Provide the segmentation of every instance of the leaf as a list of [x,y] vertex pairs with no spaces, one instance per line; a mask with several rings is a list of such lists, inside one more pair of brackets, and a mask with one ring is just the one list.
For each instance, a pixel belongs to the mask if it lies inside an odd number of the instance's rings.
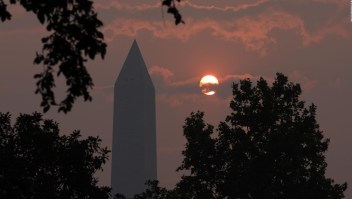
[[42,43],[46,43],[49,39],[51,37],[45,37],[41,39]]
[[51,31],[52,29],[53,28],[51,23],[49,23],[46,28],[48,30],[46,31]]
[[177,10],[175,7],[171,7],[169,8],[168,8],[167,12],[175,15],[178,11]]
[[97,33],[97,37],[101,39],[104,39],[104,37],[103,33],[98,31]]
[[93,60],[94,59],[96,54],[96,50],[94,49],[90,49],[88,52],[89,58]]
[[173,1],[170,0],[163,0],[162,5],[165,6],[169,6],[167,7],[171,6],[171,2]]
[[41,78],[42,76],[42,74],[36,74],[35,73],[34,78]]
[[40,64],[44,59],[44,58],[41,54],[40,56],[37,52],[36,58],[34,60],[34,64]]
[[44,24],[45,20],[45,17],[43,11],[39,11],[37,14],[37,16],[41,24]]
[[106,49],[107,45],[106,44],[102,44],[101,51],[101,55],[102,59],[104,59],[106,54]]
[[186,23],[182,20],[182,16],[180,15],[179,15],[175,17],[175,24],[177,25],[181,23],[185,24]]
[[7,11],[6,7],[8,6],[1,1],[0,2],[0,17],[2,22],[4,22],[6,20],[10,20],[11,18],[11,14]]
[[51,106],[47,105],[43,108],[43,112],[45,113],[51,108],[49,107]]

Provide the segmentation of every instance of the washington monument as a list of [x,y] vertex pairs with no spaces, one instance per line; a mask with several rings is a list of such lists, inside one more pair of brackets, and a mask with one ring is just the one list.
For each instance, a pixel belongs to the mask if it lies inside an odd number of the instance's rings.
[[123,194],[127,197],[131,197],[136,194],[143,192],[145,189],[145,182],[148,180],[157,180],[156,147],[156,130],[155,107],[155,92],[153,84],[136,41],[134,41],[117,79],[115,84],[114,91],[113,133],[112,156],[112,168],[111,185],[113,194],[119,193]]

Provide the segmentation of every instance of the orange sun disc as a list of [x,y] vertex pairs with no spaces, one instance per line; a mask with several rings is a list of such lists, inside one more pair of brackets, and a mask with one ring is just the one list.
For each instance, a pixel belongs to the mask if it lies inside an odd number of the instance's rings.
[[203,94],[208,95],[214,95],[216,92],[216,88],[219,84],[219,83],[218,79],[214,76],[210,75],[205,75],[200,81],[199,85]]

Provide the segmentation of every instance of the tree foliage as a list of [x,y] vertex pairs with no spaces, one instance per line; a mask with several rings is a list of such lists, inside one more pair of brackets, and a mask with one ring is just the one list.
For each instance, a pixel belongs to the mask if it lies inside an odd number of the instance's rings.
[[348,184],[338,184],[325,176],[326,167],[325,154],[328,148],[329,140],[324,137],[315,118],[316,114],[316,106],[313,104],[306,106],[304,101],[299,99],[302,91],[299,84],[294,84],[288,81],[287,77],[282,74],[278,73],[271,87],[262,77],[255,86],[249,79],[242,80],[239,84],[233,84],[233,98],[230,104],[232,112],[218,125],[216,136],[213,126],[204,122],[204,112],[193,113],[186,119],[183,127],[185,136],[187,141],[185,150],[182,152],[184,159],[181,165],[177,170],[187,172],[172,191],[158,186],[157,182],[149,183],[146,191],[134,198],[179,199],[264,199],[310,199],[314,198],[325,199],[340,199],[344,197],[344,193]]
[[[41,95],[42,99],[41,105],[46,113],[52,106],[58,106],[58,111],[69,112],[77,98],[81,97],[86,101],[92,100],[89,90],[93,88],[93,81],[85,66],[88,59],[93,60],[99,54],[103,60],[106,53],[107,44],[104,41],[104,35],[99,29],[104,24],[98,18],[93,6],[93,1],[89,0],[10,0],[6,4],[4,0],[0,0],[0,20],[3,22],[11,19],[11,14],[7,8],[7,4],[18,4],[25,8],[26,11],[34,13],[37,17],[40,23],[46,26],[47,31],[52,34],[41,39],[43,46],[41,51],[36,53],[34,64],[43,65],[43,71],[33,76],[37,80],[35,93]],[[65,98],[58,104],[54,94],[55,80],[55,76],[60,76],[61,74],[65,77],[67,89]],[[168,7],[167,12],[175,16],[175,24],[184,23],[180,14],[176,7],[174,0],[163,0],[162,5]]]
[[[51,33],[49,36],[42,38],[43,47],[41,51],[36,53],[34,64],[43,65],[43,71],[34,76],[37,80],[37,88],[35,92],[41,95],[42,99],[41,105],[45,113],[53,105],[58,105],[58,110],[66,113],[71,110],[73,104],[78,97],[82,97],[86,101],[92,99],[89,92],[93,85],[93,81],[86,68],[85,64],[88,59],[93,59],[98,55],[104,58],[106,51],[106,45],[103,40],[103,34],[98,29],[104,24],[97,18],[97,14],[93,8],[93,2],[88,0],[67,0],[61,1],[49,0],[10,0],[10,4],[19,4],[26,9],[26,11],[34,13],[37,17],[40,23],[46,26],[47,31]],[[58,76],[62,75],[66,78],[67,92],[67,96],[58,104],[55,99],[53,88],[55,87],[54,73]],[[11,14],[7,11],[5,2],[0,0],[0,17],[2,21],[11,20]]]
[[98,179],[94,177],[96,171],[101,170],[103,165],[107,159],[108,149],[100,146],[101,140],[97,137],[89,137],[86,139],[80,139],[81,136],[79,131],[75,131],[69,135],[59,135],[59,131],[58,124],[51,120],[44,120],[39,112],[31,115],[24,114],[19,116],[12,127],[9,113],[0,113],[0,198],[15,198],[19,199],[38,198],[48,198],[57,199],[61,198],[74,199],[86,198],[95,199],[109,199],[110,188],[97,186]]
[[159,186],[159,182],[156,180],[150,181],[150,180],[146,182],[146,185],[147,187],[145,192],[138,194],[133,197],[133,199],[170,199],[168,196],[169,193],[167,189]]
[[[159,186],[159,181],[157,180],[149,180],[144,184],[146,185],[146,189],[144,192],[137,194],[136,193],[133,197],[133,199],[172,199],[177,198],[173,191],[171,190],[167,190],[166,188],[162,187]],[[114,199],[127,199],[123,194],[119,193],[118,193],[114,195]]]
[[220,123],[217,129],[218,135],[214,135],[213,126],[204,122],[204,113],[200,112],[193,113],[186,119],[184,127],[184,134],[187,140],[186,148],[183,152],[184,158],[182,165],[177,169],[189,171],[189,175],[184,175],[175,188],[179,198],[199,199],[204,198],[259,199],[289,199],[300,198],[339,199],[344,197],[343,192],[347,189],[347,184],[336,184],[332,179],[325,177],[326,166],[325,153],[328,148],[329,139],[325,139],[315,118],[316,114],[316,106],[312,104],[306,107],[305,102],[299,99],[301,92],[300,84],[289,83],[287,77],[282,74],[278,74],[271,87],[262,77],[254,86],[249,79],[242,80],[239,84],[233,84],[233,99],[230,104],[232,111],[225,121]]

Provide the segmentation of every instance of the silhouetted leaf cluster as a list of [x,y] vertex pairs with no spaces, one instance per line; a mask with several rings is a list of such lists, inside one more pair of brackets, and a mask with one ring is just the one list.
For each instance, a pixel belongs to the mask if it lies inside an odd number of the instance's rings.
[[0,18],[3,23],[5,20],[9,20],[11,19],[11,15],[7,10],[7,5],[2,1],[4,0],[0,0]]
[[168,13],[173,15],[175,19],[175,24],[177,25],[181,23],[185,23],[182,18],[182,15],[181,15],[176,7],[176,1],[179,2],[182,0],[162,0],[162,5],[168,7],[167,11]]
[[325,139],[316,121],[316,106],[313,104],[306,108],[304,102],[299,99],[301,92],[299,84],[289,83],[287,77],[278,73],[276,78],[271,87],[262,77],[255,86],[249,79],[242,80],[239,84],[233,84],[233,99],[230,104],[232,111],[225,121],[220,123],[217,129],[218,135],[214,136],[213,126],[204,122],[204,113],[200,112],[193,113],[186,120],[184,127],[184,134],[187,140],[186,148],[183,152],[184,158],[182,165],[177,169],[189,171],[190,175],[184,175],[174,190],[179,198],[199,199],[203,198],[261,199],[280,199],[299,198],[340,199],[344,197],[343,192],[347,189],[347,184],[335,184],[332,179],[325,177],[325,173],[327,165],[324,154],[328,148],[329,139]]
[[[41,24],[46,25],[46,29],[52,34],[42,39],[43,47],[41,52],[37,54],[34,63],[43,65],[43,72],[34,76],[37,80],[37,88],[35,93],[39,93],[42,97],[42,101],[41,105],[45,113],[51,106],[56,105],[60,106],[58,110],[66,113],[71,110],[73,104],[78,97],[82,97],[86,101],[92,101],[89,91],[93,85],[91,77],[87,71],[85,65],[86,59],[93,59],[98,55],[104,58],[106,51],[106,45],[103,41],[103,34],[97,29],[104,24],[97,18],[97,14],[92,7],[93,2],[89,0],[64,0],[60,1],[50,0],[11,0],[10,4],[19,4],[25,8],[28,12],[33,12],[37,17]],[[66,92],[67,97],[58,104],[55,99],[53,88],[55,87],[55,73],[59,77],[62,73],[66,80],[66,84],[68,88]],[[2,21],[11,19],[11,15],[6,9],[6,4],[0,0],[0,16]]]
[[30,115],[22,114],[17,118],[16,122],[12,127],[9,113],[0,113],[0,198],[15,198],[19,199],[38,198],[50,198],[54,199],[65,198],[85,198],[108,199],[110,192],[110,188],[97,186],[98,180],[94,176],[97,170],[102,170],[102,165],[106,162],[107,158],[108,150],[100,146],[101,140],[97,137],[89,137],[86,139],[80,139],[81,136],[79,131],[75,131],[69,135],[59,135],[59,131],[58,124],[51,120],[43,120],[41,114],[37,113]]

